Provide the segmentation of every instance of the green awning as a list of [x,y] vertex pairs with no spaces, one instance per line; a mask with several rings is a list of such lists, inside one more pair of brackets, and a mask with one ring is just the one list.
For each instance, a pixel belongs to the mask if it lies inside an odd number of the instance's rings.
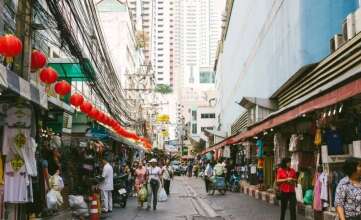
[[95,72],[89,60],[90,59],[83,59],[82,63],[77,60],[70,59],[66,58],[50,58],[49,61],[48,65],[53,68],[58,72],[60,80],[61,79],[69,79],[72,81],[88,81],[93,79],[95,75]]

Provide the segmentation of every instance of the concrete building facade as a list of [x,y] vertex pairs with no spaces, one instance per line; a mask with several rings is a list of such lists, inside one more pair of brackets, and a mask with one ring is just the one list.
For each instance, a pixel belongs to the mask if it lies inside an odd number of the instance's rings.
[[344,18],[358,7],[360,1],[354,0],[327,0],[323,1],[303,0],[288,1],[282,0],[275,0],[269,1],[255,0],[234,1],[228,0],[227,4],[230,8],[228,15],[229,19],[219,49],[219,54],[216,65],[217,111],[218,128],[229,133],[231,126],[240,116],[244,111],[237,103],[244,97],[268,98],[295,73],[305,65],[318,62],[330,52],[329,47],[330,39],[337,33],[342,32],[341,28]]

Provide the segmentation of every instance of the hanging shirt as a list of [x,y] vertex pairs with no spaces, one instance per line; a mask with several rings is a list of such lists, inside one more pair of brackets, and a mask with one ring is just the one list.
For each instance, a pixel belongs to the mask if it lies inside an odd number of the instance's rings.
[[338,132],[333,130],[328,130],[327,132],[326,130],[325,137],[326,143],[328,147],[328,154],[331,155],[338,155],[343,154],[342,139]]
[[25,166],[22,166],[19,170],[15,170],[11,164],[11,162],[7,162],[5,165],[5,173],[4,196],[4,202],[15,203],[23,203],[32,202],[32,194],[31,177],[30,179],[26,172]]
[[324,172],[323,171],[319,177],[319,180],[321,184],[321,191],[320,196],[321,200],[328,201],[328,175]]
[[104,177],[104,181],[100,184],[100,188],[101,190],[110,191],[114,189],[113,184],[113,170],[112,166],[108,163],[106,163],[103,168],[102,177]]
[[256,144],[258,148],[257,149],[257,156],[258,158],[262,158],[264,153],[264,142],[261,140],[257,140]]

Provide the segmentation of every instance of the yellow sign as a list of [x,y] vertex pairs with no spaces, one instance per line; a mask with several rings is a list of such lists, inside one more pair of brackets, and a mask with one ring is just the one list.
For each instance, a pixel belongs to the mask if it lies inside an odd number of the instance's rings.
[[157,122],[161,122],[165,123],[169,122],[170,118],[169,115],[165,114],[160,114],[158,115],[157,116]]
[[162,130],[160,133],[161,136],[164,137],[168,137],[169,135],[169,134],[168,130]]

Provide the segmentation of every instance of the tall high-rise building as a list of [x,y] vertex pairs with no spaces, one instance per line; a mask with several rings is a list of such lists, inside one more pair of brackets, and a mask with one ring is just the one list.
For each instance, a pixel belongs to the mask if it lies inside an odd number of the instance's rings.
[[[203,112],[202,114],[209,114],[213,115],[214,111],[212,108],[205,108],[210,106],[215,97],[215,77],[213,69],[218,42],[221,38],[222,26],[222,16],[225,6],[225,0],[177,0],[177,26],[175,35],[177,47],[175,47],[177,76],[177,91],[179,104],[183,106],[183,115],[187,124],[189,124],[191,136],[200,137],[202,129],[197,129],[201,120],[194,120],[197,113],[197,109],[206,109],[211,112]],[[216,118],[212,118],[215,122]]]
[[143,42],[143,49],[146,63],[149,63],[151,58],[151,41],[152,33],[153,11],[153,0],[128,0],[128,6],[134,23],[136,27],[137,33],[137,37],[140,38],[140,42]]
[[139,31],[138,37],[143,37],[144,35],[146,39],[145,54],[146,60],[151,62],[155,75],[155,80],[156,84],[163,84],[173,86],[174,79],[173,74],[173,43],[174,13],[175,7],[174,0],[129,0],[128,4],[132,14],[133,20]]

